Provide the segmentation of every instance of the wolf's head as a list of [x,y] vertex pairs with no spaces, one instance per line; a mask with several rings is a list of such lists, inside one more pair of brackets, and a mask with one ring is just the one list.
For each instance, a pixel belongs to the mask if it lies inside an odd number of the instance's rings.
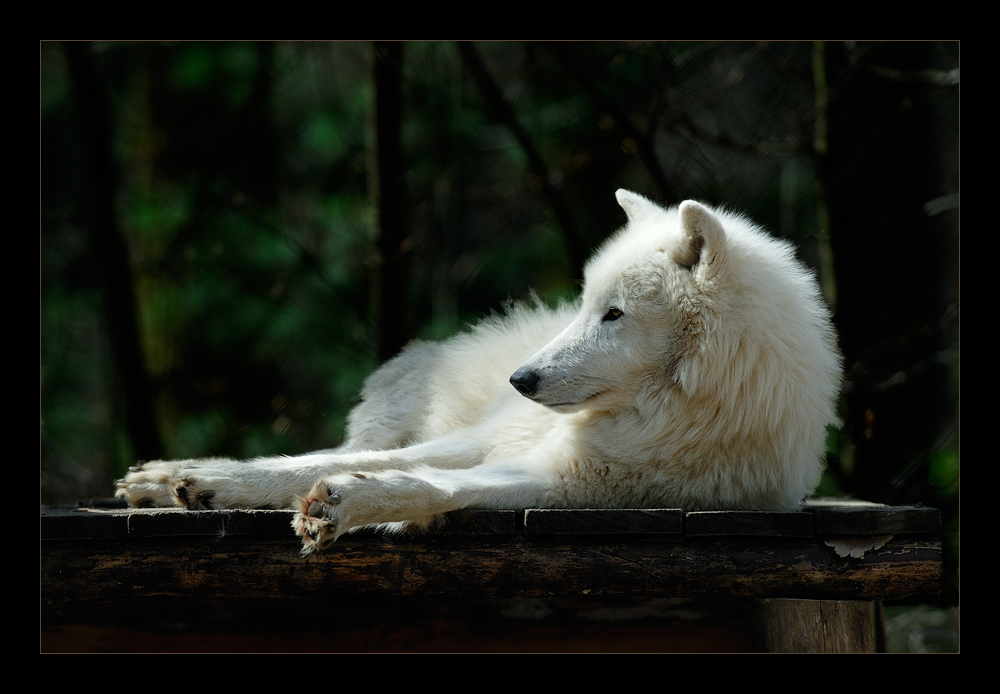
[[603,409],[608,410],[632,406],[644,384],[671,378],[686,339],[685,334],[695,329],[691,319],[699,309],[700,286],[710,283],[725,260],[725,230],[710,209],[690,200],[676,208],[664,209],[635,193],[619,189],[617,197],[630,222],[593,255],[585,270],[585,285],[576,320],[511,376],[511,384],[524,396],[557,410]]
[[[587,264],[579,313],[569,326],[514,373],[509,381],[524,396],[559,411],[643,409],[651,398],[659,403],[674,393],[729,398],[732,408],[757,406],[788,378],[771,373],[758,385],[754,371],[761,368],[795,371],[805,358],[824,361],[807,368],[837,370],[836,356],[830,362],[830,324],[813,276],[795,259],[790,247],[760,231],[744,218],[691,201],[665,209],[635,193],[619,189],[616,195],[629,223],[606,242]],[[754,402],[734,403],[731,399],[746,395]]]

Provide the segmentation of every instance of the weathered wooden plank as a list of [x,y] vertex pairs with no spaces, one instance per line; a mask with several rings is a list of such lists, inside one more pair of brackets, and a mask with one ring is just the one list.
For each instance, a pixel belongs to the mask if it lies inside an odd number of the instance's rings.
[[902,534],[921,534],[938,532],[940,527],[940,511],[934,508],[911,506],[894,507],[888,506],[879,507],[836,507],[816,508],[812,511],[816,517],[816,532],[820,535],[871,535]]
[[705,536],[747,536],[812,537],[815,533],[815,515],[810,512],[718,511],[698,511],[685,514],[685,534],[690,537]]
[[525,512],[525,532],[530,535],[578,535],[649,534],[680,534],[683,530],[683,522],[684,512],[679,509],[530,509]]
[[[701,511],[687,512],[677,509],[580,509],[468,510],[453,512],[434,531],[439,534],[524,533],[531,534],[685,534],[689,536],[725,535],[807,537],[811,536],[852,535],[933,534],[940,530],[940,514],[937,509],[921,507],[893,507],[851,500],[820,500],[809,500],[800,512],[726,511]],[[90,507],[42,509],[41,539],[238,535],[242,534],[266,537],[290,537],[291,510],[242,510],[188,511],[180,509],[119,509]]]
[[667,596],[793,597],[867,600],[937,591],[941,578],[941,545],[936,539],[895,539],[859,558],[842,557],[824,544],[784,538],[693,539],[670,541],[664,538],[618,542],[575,536],[569,539],[519,537],[436,536],[384,538],[346,536],[325,552],[302,558],[296,545],[279,538],[226,537],[146,538],[141,541],[50,541],[43,543],[41,562],[42,600],[49,605],[161,595],[232,598],[386,595],[465,595],[486,597],[594,594],[617,595],[640,594]]
[[[289,510],[211,510],[189,511],[177,508],[165,509],[144,509],[70,508],[43,508],[41,519],[41,540],[74,539],[136,539],[150,537],[200,537],[243,535],[255,537],[283,537],[296,542],[291,523],[293,512]],[[433,530],[437,534],[514,534],[523,527],[523,512],[510,510],[463,510],[451,513]],[[371,530],[363,534],[373,534]]]

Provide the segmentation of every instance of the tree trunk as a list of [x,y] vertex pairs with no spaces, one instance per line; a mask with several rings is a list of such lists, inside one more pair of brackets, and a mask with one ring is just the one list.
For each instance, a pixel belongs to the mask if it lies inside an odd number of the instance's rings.
[[376,197],[377,227],[376,257],[372,269],[373,306],[377,336],[378,359],[384,361],[395,356],[412,337],[412,319],[408,304],[408,295],[412,246],[406,189],[404,156],[402,140],[402,82],[403,44],[398,42],[376,42],[374,46],[375,122],[375,162],[372,188]]

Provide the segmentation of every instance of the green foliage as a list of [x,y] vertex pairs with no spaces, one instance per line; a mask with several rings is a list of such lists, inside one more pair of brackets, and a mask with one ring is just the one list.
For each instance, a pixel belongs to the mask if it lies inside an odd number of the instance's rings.
[[930,483],[936,488],[941,496],[949,497],[957,494],[959,490],[960,470],[960,459],[958,451],[954,449],[943,449],[936,452],[930,459],[928,469]]

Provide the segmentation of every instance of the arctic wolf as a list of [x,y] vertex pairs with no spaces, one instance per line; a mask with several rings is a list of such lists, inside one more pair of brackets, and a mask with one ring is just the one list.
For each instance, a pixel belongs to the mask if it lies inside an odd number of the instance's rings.
[[747,219],[691,201],[667,210],[637,194],[622,190],[616,196],[629,221],[587,263],[583,294],[576,304],[555,309],[521,306],[443,344],[414,343],[370,377],[351,416],[344,446],[296,457],[238,461],[215,459],[145,463],[134,468],[118,485],[117,495],[136,506],[181,506],[189,508],[295,508],[293,526],[309,553],[354,528],[375,524],[427,524],[439,514],[462,508],[648,508],[789,510],[796,508],[821,473],[827,423],[834,423],[841,365],[830,320],[812,274],[795,259],[791,247],[764,234]]

